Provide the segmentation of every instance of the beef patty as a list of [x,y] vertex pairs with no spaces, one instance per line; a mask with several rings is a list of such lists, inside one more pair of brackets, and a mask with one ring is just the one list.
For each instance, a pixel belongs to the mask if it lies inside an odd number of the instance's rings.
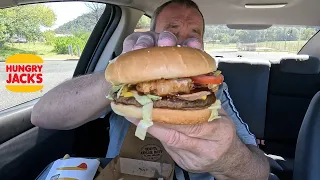
[[[216,100],[216,98],[214,94],[212,94],[207,96],[206,100],[199,100],[191,101],[183,100],[175,98],[169,97],[170,98],[165,97],[160,100],[154,101],[153,103],[153,107],[156,108],[176,109],[202,109],[208,107],[213,104]],[[134,97],[121,97],[117,98],[114,98],[116,104],[117,103],[128,105],[133,105],[138,107],[142,107],[142,105],[137,101],[136,101]]]

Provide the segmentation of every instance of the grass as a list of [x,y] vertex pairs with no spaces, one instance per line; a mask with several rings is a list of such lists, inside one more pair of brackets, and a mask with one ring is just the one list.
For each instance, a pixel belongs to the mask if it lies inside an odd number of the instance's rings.
[[229,44],[212,44],[206,43],[204,46],[205,50],[208,51],[219,49],[219,50],[228,49],[236,49],[236,45],[235,43]]
[[6,43],[1,47],[0,48],[0,61],[3,61],[8,57],[12,55],[19,54],[34,54],[39,56],[44,59],[59,59],[57,60],[66,59],[77,59],[79,58],[75,56],[65,55],[60,55],[54,52],[54,47],[50,45],[48,45],[44,43]]
[[[256,47],[259,48],[257,51],[270,52],[282,52],[297,53],[304,45],[307,41],[286,41],[288,42],[282,41],[270,41],[266,42],[262,42],[256,43]],[[205,46],[204,46],[206,51],[218,50],[222,50],[231,49],[237,50],[237,48],[236,43],[231,43],[229,44],[205,44]]]
[[6,45],[3,45],[0,49],[0,62],[1,60],[3,61],[9,56],[16,54],[35,54],[35,51],[25,50],[14,47],[11,47],[5,44]]
[[296,53],[304,46],[307,41],[286,41],[288,42],[282,41],[271,41],[269,42],[263,42],[257,43],[257,47],[262,47],[271,48],[273,52],[274,51],[278,51]]

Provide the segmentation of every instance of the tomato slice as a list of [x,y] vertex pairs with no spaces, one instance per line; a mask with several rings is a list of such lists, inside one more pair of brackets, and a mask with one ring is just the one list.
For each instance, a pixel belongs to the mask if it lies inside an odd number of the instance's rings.
[[194,83],[201,84],[221,84],[224,80],[224,76],[221,74],[217,76],[209,75],[200,75],[198,76],[190,77],[193,81]]

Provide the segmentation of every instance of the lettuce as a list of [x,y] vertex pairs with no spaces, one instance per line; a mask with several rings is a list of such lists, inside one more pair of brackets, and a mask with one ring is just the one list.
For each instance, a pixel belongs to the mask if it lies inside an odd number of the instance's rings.
[[145,104],[142,109],[143,119],[144,120],[148,121],[152,121],[152,115],[153,103],[151,102],[152,103]]
[[217,76],[221,74],[222,72],[219,70],[215,71],[213,73],[214,76]]
[[138,124],[136,129],[135,136],[144,141],[147,131],[148,128],[153,125],[152,118],[153,101],[147,96],[146,95],[142,96],[138,95],[137,92],[134,92],[134,97],[142,106],[143,104],[142,111],[142,119]]
[[122,87],[123,89],[124,84],[116,86],[112,86],[110,93],[114,93],[121,89]]
[[154,95],[147,95],[147,98],[148,96],[151,100],[155,101],[163,99],[162,98],[162,97]]
[[117,93],[117,98],[119,98],[121,94],[122,90],[125,86],[126,85],[122,85]]
[[[105,97],[110,100],[114,100],[112,97],[113,94],[118,91],[122,89],[125,85],[123,84],[124,85],[112,86],[111,88],[108,95]],[[118,93],[117,96],[118,98]]]
[[112,101],[113,100],[114,100],[112,96],[112,94],[111,96],[110,94],[106,96],[106,98]]
[[139,93],[135,92],[132,94],[134,94],[134,98],[142,105],[149,104],[147,103],[152,103],[152,100],[147,96],[141,96],[137,94]]
[[136,129],[135,136],[142,140],[144,140],[146,135],[147,129],[151,126],[153,125],[152,119],[152,115],[153,103],[151,102],[152,103],[148,103],[143,106],[142,111],[143,118],[142,119],[138,124]]
[[210,118],[209,116],[208,122],[210,122],[215,119],[221,118],[218,113],[218,110],[221,109],[221,101],[219,100],[215,100],[217,101],[208,108],[209,109],[211,110]]

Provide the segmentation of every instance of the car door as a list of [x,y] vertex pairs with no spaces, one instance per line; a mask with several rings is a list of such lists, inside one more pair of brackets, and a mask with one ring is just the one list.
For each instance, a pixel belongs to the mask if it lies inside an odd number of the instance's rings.
[[[106,127],[108,122],[102,119],[85,125],[73,130],[62,131],[42,129],[31,125],[30,118],[33,106],[42,95],[60,83],[73,77],[92,72],[105,46],[119,22],[122,13],[118,6],[107,4],[76,1],[78,2],[61,2],[26,5],[10,8],[0,9],[0,58],[0,128],[0,179],[35,179],[40,172],[51,162],[68,154],[76,156],[104,156],[108,142],[108,131],[102,131],[88,136],[87,132],[90,127]],[[35,54],[43,59],[43,89],[37,92],[29,93],[22,93],[12,92],[6,89],[8,75],[5,60],[14,54]],[[94,141],[97,137],[104,137],[105,141]],[[17,41],[17,39],[24,39],[24,41]]]

